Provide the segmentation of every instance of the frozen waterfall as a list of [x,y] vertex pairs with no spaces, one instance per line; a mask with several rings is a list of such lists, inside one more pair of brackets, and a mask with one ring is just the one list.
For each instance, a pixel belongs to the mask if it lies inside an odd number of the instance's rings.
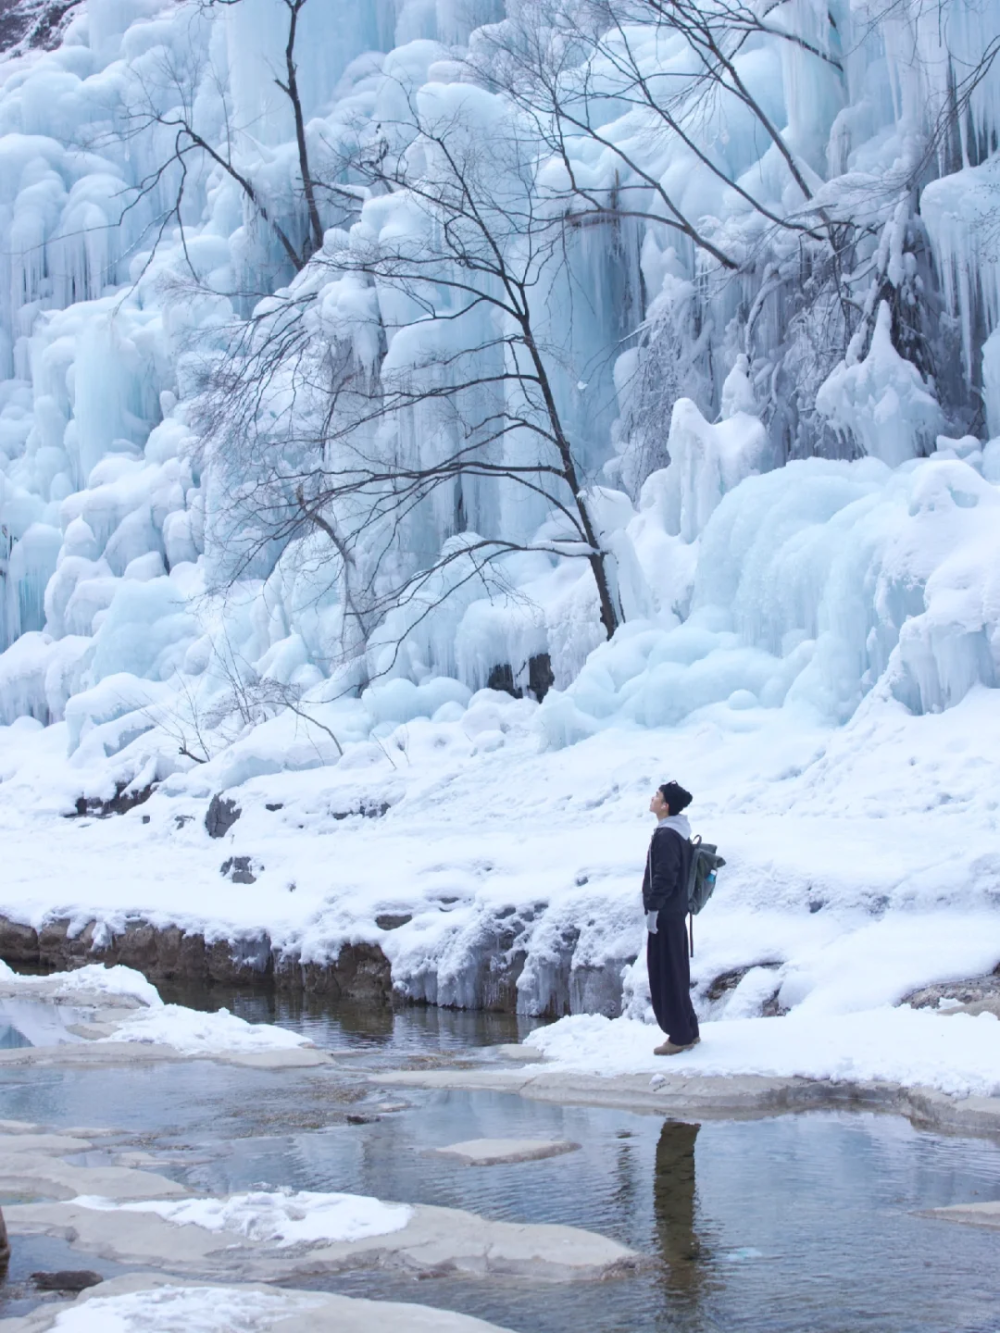
[[[282,0],[204,6],[191,0],[82,0],[46,45],[33,45],[29,25],[0,61],[0,719],[70,720],[74,747],[99,730],[105,755],[130,754],[129,782],[216,757],[294,704],[328,732],[289,763],[335,762],[342,747],[418,715],[462,708],[486,684],[543,697],[538,723],[549,744],[565,744],[612,723],[670,725],[703,708],[797,707],[842,723],[872,694],[919,712],[945,709],[1000,671],[1000,219],[996,185],[1000,87],[995,6],[964,0],[932,12],[918,0],[798,0],[748,7],[732,32],[723,1],[702,7],[725,53],[708,95],[687,37],[638,0],[608,0],[617,28],[586,0],[311,0],[301,7],[292,85],[285,54],[290,10]],[[604,568],[619,627],[609,642],[601,618],[594,555]]]

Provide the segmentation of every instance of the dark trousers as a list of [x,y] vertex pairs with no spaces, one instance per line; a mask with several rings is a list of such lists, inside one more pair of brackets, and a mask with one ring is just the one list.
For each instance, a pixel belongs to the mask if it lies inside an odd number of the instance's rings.
[[685,917],[671,917],[660,911],[657,933],[647,935],[647,963],[651,998],[655,1016],[660,1027],[674,1044],[687,1045],[699,1038],[699,1027],[690,996],[690,962]]

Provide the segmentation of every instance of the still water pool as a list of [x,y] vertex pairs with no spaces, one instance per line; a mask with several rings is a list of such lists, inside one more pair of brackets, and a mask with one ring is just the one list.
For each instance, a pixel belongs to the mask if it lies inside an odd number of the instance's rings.
[[[517,1039],[515,1021],[429,1010],[392,1014],[316,1008],[305,1012],[252,997],[229,996],[231,1007],[258,1022],[267,1017],[307,1031],[317,1043],[349,1050],[340,1069],[281,1075],[201,1063],[101,1070],[13,1069],[0,1072],[0,1116],[54,1125],[105,1125],[119,1132],[79,1161],[96,1164],[137,1148],[164,1156],[163,1172],[203,1192],[222,1193],[255,1187],[353,1191],[395,1200],[465,1208],[501,1220],[565,1223],[601,1232],[653,1256],[647,1271],[603,1283],[568,1286],[441,1276],[422,1279],[378,1270],[309,1280],[307,1285],[358,1295],[415,1301],[478,1315],[520,1333],[743,1330],[802,1333],[1000,1333],[1000,1234],[921,1217],[921,1209],[1000,1196],[1000,1143],[920,1132],[888,1115],[820,1112],[755,1120],[682,1123],[618,1110],[555,1106],[498,1093],[372,1089],[365,1072],[390,1065],[459,1060],[485,1042]],[[428,1148],[477,1137],[567,1138],[581,1145],[577,1152],[538,1162],[475,1169],[426,1153]],[[71,1266],[97,1266],[77,1251]]]

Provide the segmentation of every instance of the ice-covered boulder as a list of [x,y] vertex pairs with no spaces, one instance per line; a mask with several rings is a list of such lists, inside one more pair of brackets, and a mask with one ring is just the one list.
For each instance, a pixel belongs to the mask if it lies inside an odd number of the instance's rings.
[[838,364],[816,395],[816,409],[827,418],[834,429],[851,438],[864,453],[894,467],[932,451],[936,437],[944,428],[943,416],[931,386],[924,381],[916,367],[898,354],[891,340],[891,313],[887,302],[880,303],[868,353],[864,359],[851,364],[848,359]]
[[[674,404],[668,444],[670,463],[663,478],[656,473],[647,481],[641,504],[653,493],[657,494],[666,531],[691,543],[698,537],[724,496],[750,475],[766,471],[772,464],[771,449],[761,420],[738,407],[728,418],[714,425],[708,422],[691,399],[681,398]],[[735,389],[728,406],[734,407],[738,398]]]
[[995,686],[1000,677],[1000,491],[972,465],[956,457],[938,456],[896,471],[868,457],[852,463],[811,459],[746,480],[717,505],[699,539],[687,615],[682,623],[633,621],[595,651],[567,691],[544,700],[539,723],[550,744],[561,745],[591,734],[598,727],[630,722],[648,726],[673,725],[700,709],[713,706],[735,711],[794,703],[832,722],[845,722],[880,679],[913,713],[933,712],[954,705],[976,684]]
[[749,360],[745,354],[740,353],[736,358],[733,367],[723,383],[721,398],[721,418],[727,420],[741,413],[753,416],[757,414],[754,392],[749,376]]

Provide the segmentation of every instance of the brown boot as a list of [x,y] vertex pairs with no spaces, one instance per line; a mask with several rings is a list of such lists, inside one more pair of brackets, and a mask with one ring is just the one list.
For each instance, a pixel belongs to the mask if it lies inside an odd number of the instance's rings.
[[675,1044],[668,1039],[654,1049],[654,1055],[671,1056],[690,1050],[695,1046],[700,1043],[700,1036],[692,1042],[684,1045]]

